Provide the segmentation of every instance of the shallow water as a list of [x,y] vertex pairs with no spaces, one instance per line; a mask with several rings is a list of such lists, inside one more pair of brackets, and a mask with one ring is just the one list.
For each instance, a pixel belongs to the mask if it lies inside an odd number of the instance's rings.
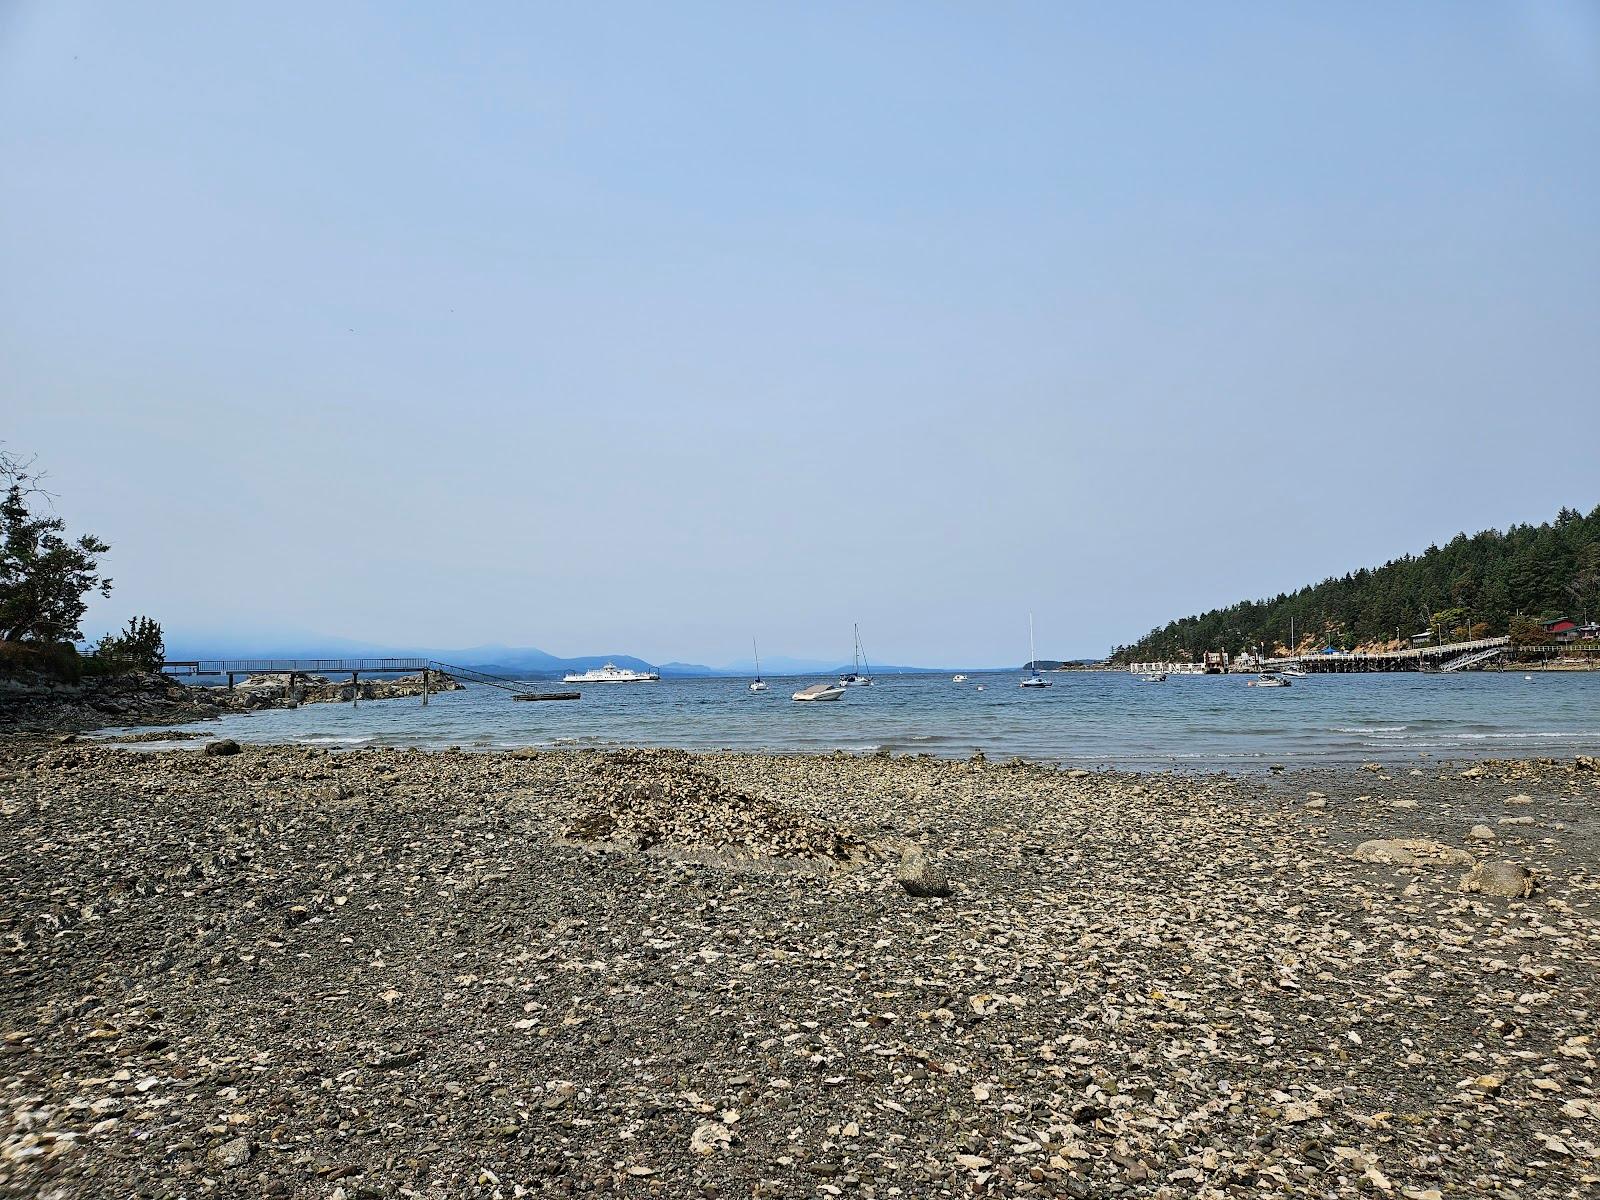
[[[257,742],[300,742],[338,747],[380,744],[464,748],[662,746],[795,752],[892,750],[961,758],[971,754],[1122,767],[1200,769],[1412,759],[1600,754],[1600,672],[1417,674],[1314,676],[1285,689],[1248,688],[1244,676],[1173,676],[1164,684],[1146,684],[1124,673],[1056,673],[1050,689],[1020,689],[1018,672],[973,673],[960,685],[943,676],[880,676],[874,687],[852,689],[837,703],[795,704],[789,694],[821,677],[773,679],[769,693],[751,694],[744,679],[668,680],[652,684],[586,686],[579,702],[513,702],[505,691],[479,686],[434,696],[425,708],[415,698],[265,711],[184,727]],[[535,690],[560,688],[544,681]]]

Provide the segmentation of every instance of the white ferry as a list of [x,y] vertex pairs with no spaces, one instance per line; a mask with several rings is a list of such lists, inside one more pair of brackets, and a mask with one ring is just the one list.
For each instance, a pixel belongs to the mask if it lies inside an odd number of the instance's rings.
[[607,661],[603,666],[580,673],[567,674],[564,678],[565,683],[630,683],[659,681],[660,677],[659,673],[651,671],[639,671],[618,667],[613,663]]

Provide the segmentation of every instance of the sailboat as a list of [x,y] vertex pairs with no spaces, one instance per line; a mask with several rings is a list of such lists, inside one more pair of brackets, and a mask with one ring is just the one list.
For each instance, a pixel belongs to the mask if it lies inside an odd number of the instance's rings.
[[1042,678],[1037,667],[1037,658],[1034,643],[1033,615],[1030,611],[1029,618],[1030,659],[1029,661],[1030,675],[1022,680],[1019,686],[1026,688],[1040,688],[1052,686],[1052,682]]
[[874,683],[870,673],[870,667],[866,662],[859,634],[859,627],[857,623],[854,627],[854,661],[852,670],[841,675],[839,682],[840,686],[870,686]]
[[755,664],[755,679],[748,685],[751,692],[764,692],[768,690],[768,684],[761,678],[758,649],[756,645],[756,640],[752,637],[752,645]]
[[1295,636],[1294,617],[1290,617],[1290,665],[1284,667],[1279,673],[1292,678],[1306,678],[1308,673],[1300,667],[1299,660],[1298,642]]

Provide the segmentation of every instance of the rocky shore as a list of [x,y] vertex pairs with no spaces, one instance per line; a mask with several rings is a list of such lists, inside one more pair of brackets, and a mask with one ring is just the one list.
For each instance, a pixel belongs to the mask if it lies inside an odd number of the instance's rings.
[[[221,687],[190,687],[164,674],[136,672],[67,683],[37,677],[0,679],[0,733],[78,732],[109,727],[174,725],[212,719],[231,713],[312,703],[386,699],[421,696],[421,675],[363,679],[357,684],[330,681],[320,676],[300,676],[291,689],[287,675],[250,676],[231,691]],[[431,692],[456,691],[463,686],[447,674],[431,671],[428,683]]]
[[507,754],[257,747],[217,754],[12,739],[0,752],[0,1196],[518,1197],[527,1195],[726,1196],[1578,1196],[1597,1181],[1597,805],[1600,777],[1592,760],[1321,772],[1256,778],[1145,776],[919,758],[525,752]]

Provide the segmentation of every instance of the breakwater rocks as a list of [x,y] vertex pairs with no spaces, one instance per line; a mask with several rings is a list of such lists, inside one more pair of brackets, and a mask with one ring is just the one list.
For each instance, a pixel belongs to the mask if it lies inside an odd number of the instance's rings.
[[74,684],[56,682],[40,677],[0,678],[0,733],[27,732],[74,732],[109,727],[178,724],[213,718],[225,710],[218,705],[212,689],[189,688],[164,675],[152,672],[90,678]]
[[[326,703],[389,699],[422,696],[424,682],[421,673],[394,678],[370,677],[353,683],[348,680],[332,680],[320,675],[297,675],[292,684],[287,674],[252,675],[238,682],[232,692],[224,692],[219,705],[230,710],[269,707],[284,707],[302,703]],[[464,686],[446,673],[435,671],[429,673],[427,686],[430,693],[459,690]]]
[[[421,675],[365,679],[354,685],[317,676],[298,676],[292,689],[286,675],[251,676],[233,689],[187,686],[172,677],[155,673],[133,673],[88,679],[76,684],[58,683],[40,678],[0,679],[0,733],[78,732],[111,727],[182,724],[215,718],[230,713],[311,703],[420,697],[423,685]],[[430,692],[455,691],[464,686],[447,674],[431,671],[428,683]]]
[[[1576,1195],[1597,1178],[1597,875],[1593,823],[1600,774],[1567,762],[1290,773],[1256,779],[1128,775],[903,758],[523,752],[500,754],[243,746],[236,755],[13,740],[0,750],[0,1195],[53,1196],[861,1196]],[[1427,852],[1407,863],[1356,857],[1373,840],[1438,842],[1475,860]],[[941,884],[915,896],[900,874]],[[1479,822],[1496,828],[1493,843],[1467,838]]]

